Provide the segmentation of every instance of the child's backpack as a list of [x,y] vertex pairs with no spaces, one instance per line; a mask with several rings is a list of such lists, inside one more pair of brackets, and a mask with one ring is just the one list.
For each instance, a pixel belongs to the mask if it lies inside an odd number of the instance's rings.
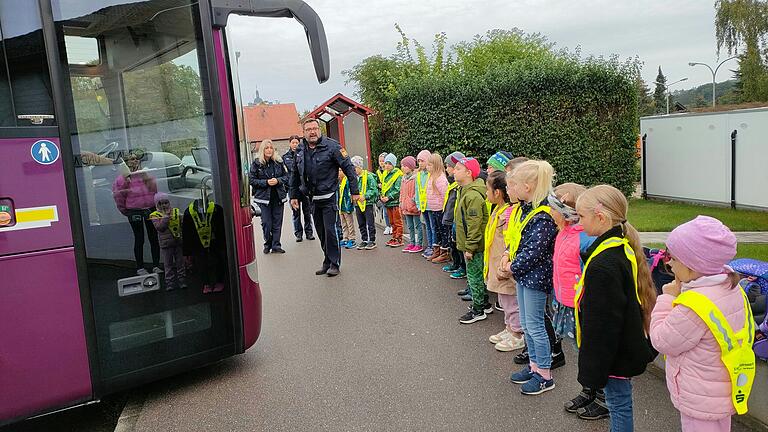
[[650,269],[652,279],[656,289],[657,295],[661,295],[663,286],[670,282],[674,281],[674,276],[670,270],[668,270],[666,264],[661,260],[665,253],[665,249],[650,249],[646,247],[643,247],[643,251]]
[[768,362],[768,314],[766,313],[768,309],[768,262],[751,259],[738,259],[733,261],[729,264],[732,269],[746,277],[739,282],[741,288],[745,290],[750,303],[757,326],[756,334],[753,349],[757,358]]

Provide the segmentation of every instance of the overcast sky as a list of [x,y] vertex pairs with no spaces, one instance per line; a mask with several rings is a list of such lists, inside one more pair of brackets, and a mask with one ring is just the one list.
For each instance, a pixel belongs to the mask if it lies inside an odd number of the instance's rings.
[[[689,67],[689,60],[713,64],[716,60],[716,45],[714,33],[714,0],[620,0],[386,0],[306,0],[319,14],[325,25],[331,57],[331,79],[321,86],[316,82],[303,28],[294,20],[232,17],[228,26],[233,47],[243,53],[240,59],[243,99],[252,101],[257,87],[262,98],[269,101],[295,102],[300,110],[311,109],[339,91],[353,97],[354,87],[347,85],[341,72],[352,67],[368,56],[379,54],[388,55],[394,52],[399,36],[393,25],[398,22],[408,36],[430,47],[435,33],[446,32],[450,44],[469,39],[490,29],[511,29],[516,27],[530,33],[537,32],[546,36],[559,47],[581,47],[583,55],[619,55],[622,59],[637,56],[644,62],[643,77],[649,83],[655,79],[659,65],[670,82],[688,76],[688,81],[672,88],[679,89],[711,82],[711,73],[704,66]],[[731,61],[718,72],[717,81],[729,79],[737,61]]]

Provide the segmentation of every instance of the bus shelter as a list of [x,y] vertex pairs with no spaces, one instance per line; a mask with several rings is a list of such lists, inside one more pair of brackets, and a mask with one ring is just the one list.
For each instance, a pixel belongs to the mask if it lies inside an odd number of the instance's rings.
[[325,123],[327,136],[337,140],[350,156],[358,155],[365,158],[368,170],[374,166],[371,156],[371,151],[369,127],[369,116],[375,113],[371,109],[339,93],[326,101],[306,116],[306,118],[314,118]]

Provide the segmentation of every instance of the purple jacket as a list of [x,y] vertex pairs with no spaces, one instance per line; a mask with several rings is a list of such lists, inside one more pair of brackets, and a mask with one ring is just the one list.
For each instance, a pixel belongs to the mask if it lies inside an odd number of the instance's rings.
[[157,187],[155,179],[151,175],[139,171],[126,176],[119,176],[115,181],[112,188],[114,200],[118,209],[122,214],[126,214],[130,210],[150,209],[155,207],[154,197],[157,192]]

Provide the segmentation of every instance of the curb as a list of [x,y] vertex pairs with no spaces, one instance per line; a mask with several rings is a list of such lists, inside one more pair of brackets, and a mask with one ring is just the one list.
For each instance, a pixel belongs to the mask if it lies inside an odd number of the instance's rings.
[[136,430],[136,425],[143,408],[145,400],[144,396],[135,393],[130,396],[123,409],[113,432],[132,432]]

